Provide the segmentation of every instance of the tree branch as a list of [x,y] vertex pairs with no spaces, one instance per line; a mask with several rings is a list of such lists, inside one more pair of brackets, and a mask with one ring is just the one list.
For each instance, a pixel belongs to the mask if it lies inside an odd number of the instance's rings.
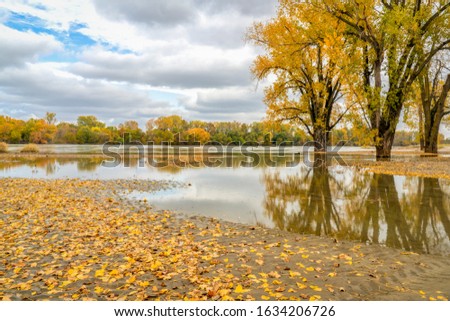
[[424,33],[425,33],[435,20],[440,17],[441,14],[450,7],[450,2],[448,2],[440,8],[436,13],[429,18],[421,28],[421,32]]

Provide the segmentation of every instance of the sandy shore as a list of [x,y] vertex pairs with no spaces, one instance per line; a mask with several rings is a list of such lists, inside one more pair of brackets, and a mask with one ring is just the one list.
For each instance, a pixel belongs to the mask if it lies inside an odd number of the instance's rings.
[[1,188],[0,225],[0,298],[4,300],[446,300],[450,295],[450,258],[410,253],[383,247],[310,236],[304,236],[258,227],[229,223],[203,217],[185,218],[166,212],[154,212],[149,204],[124,198],[123,194],[135,189],[148,191],[171,187],[169,182],[123,180],[119,181],[0,179]]
[[450,157],[425,157],[419,158],[415,158],[395,159],[388,161],[373,162],[367,161],[348,161],[348,166],[354,166],[365,169],[367,171],[381,174],[400,175],[412,176],[429,177],[450,179]]

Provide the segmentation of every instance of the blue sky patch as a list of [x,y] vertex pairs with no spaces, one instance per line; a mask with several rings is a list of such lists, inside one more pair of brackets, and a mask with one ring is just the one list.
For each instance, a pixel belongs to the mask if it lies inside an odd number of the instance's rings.
[[13,29],[24,32],[30,31],[39,34],[46,34],[54,36],[56,40],[64,44],[65,48],[70,52],[79,52],[82,47],[91,46],[96,44],[96,41],[79,31],[87,26],[85,24],[77,23],[72,23],[68,31],[57,31],[48,27],[45,21],[37,17],[31,15],[18,13],[14,12],[10,12],[7,21],[3,24]]
[[157,89],[151,89],[153,90],[149,90],[149,94],[152,99],[156,101],[166,101],[174,105],[177,105],[180,95],[178,94],[165,91],[155,90]]
[[64,44],[70,47],[79,47],[90,46],[96,44],[96,41],[95,41],[91,38],[78,31],[79,30],[88,27],[84,24],[74,23],[70,25],[69,31],[64,34],[61,40],[59,38],[58,40],[62,41]]
[[44,26],[46,25],[45,21],[37,17],[30,15],[26,14],[22,14],[14,12],[9,12],[8,18],[4,25],[16,30],[21,31],[31,31],[37,33],[45,33],[54,35],[57,33],[47,28]]

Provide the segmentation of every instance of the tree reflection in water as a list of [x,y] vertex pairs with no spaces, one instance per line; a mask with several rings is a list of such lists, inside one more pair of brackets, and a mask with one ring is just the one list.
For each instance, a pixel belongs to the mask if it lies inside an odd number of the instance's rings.
[[[339,239],[349,239],[363,242],[381,244],[410,251],[443,254],[450,254],[450,181],[431,178],[405,177],[366,173],[363,169],[341,166],[328,166],[328,159],[323,155],[315,156],[313,168],[300,165],[293,167],[287,165],[294,160],[286,157],[272,158],[266,155],[260,155],[255,167],[247,170],[262,173],[262,181],[249,181],[260,193],[250,194],[248,187],[233,186],[233,192],[239,191],[258,200],[251,204],[256,220],[261,216],[269,217],[274,226],[280,229],[299,233],[334,236]],[[44,173],[48,176],[57,176],[58,172],[75,177],[86,172],[98,174],[102,178],[126,176],[132,178],[142,160],[134,157],[129,159],[130,172],[122,166],[112,171],[112,177],[101,165],[103,159],[94,157],[84,158],[19,157],[0,161],[0,169],[7,177],[15,170],[30,177]],[[182,158],[187,166],[179,167],[168,159],[167,166],[161,167],[152,167],[153,158],[148,160],[142,176],[153,178],[155,173],[176,175],[187,169],[200,170],[192,176],[211,175],[214,171],[209,170],[202,172],[202,166],[198,167],[198,162],[205,163],[205,156],[193,160],[189,155]],[[230,156],[226,157],[212,156],[207,159],[210,163],[210,167],[227,167],[238,168],[253,162],[247,157]],[[218,190],[223,186],[223,175],[218,175],[217,181],[210,182],[212,187]],[[225,190],[223,197],[227,202],[243,202],[227,195]],[[229,171],[230,175],[242,175],[242,171]],[[279,168],[268,167],[275,159]],[[236,211],[236,204],[223,210]],[[301,158],[297,157],[293,164],[298,164]],[[247,211],[238,215],[248,215]],[[209,215],[212,210],[202,214]],[[25,166],[24,172],[19,171]],[[265,189],[260,188],[262,183]]]
[[448,194],[442,186],[446,184],[435,178],[422,178],[416,177],[404,178],[387,175],[363,173],[350,168],[328,167],[322,156],[319,156],[314,168],[300,167],[295,174],[284,175],[277,171],[266,171],[263,178],[266,190],[264,205],[265,216],[269,216],[277,228],[297,233],[334,236],[340,239],[350,239],[363,242],[381,244],[410,251],[429,253],[450,254],[450,204]]

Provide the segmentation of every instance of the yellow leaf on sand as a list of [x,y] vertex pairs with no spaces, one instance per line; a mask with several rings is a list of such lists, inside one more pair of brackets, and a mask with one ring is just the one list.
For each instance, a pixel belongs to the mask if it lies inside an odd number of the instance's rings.
[[128,283],[132,283],[136,281],[136,276],[132,275],[134,276],[132,276],[125,282]]
[[308,267],[307,269],[306,267],[306,271],[313,272],[314,270],[314,268],[312,267]]
[[280,274],[278,272],[274,271],[273,271],[269,273],[268,272],[268,276],[272,278],[280,278]]
[[22,290],[26,291],[31,289],[31,284],[27,283],[20,283],[19,285],[21,290]]
[[262,295],[261,298],[263,300],[270,300],[270,297],[268,296]]
[[334,272],[332,272],[328,274],[328,277],[335,277],[337,274]]
[[105,270],[104,269],[100,269],[100,270],[95,271],[95,277],[103,277],[105,273]]
[[74,269],[69,269],[67,273],[69,275],[73,277],[75,277],[77,275],[77,271]]
[[289,272],[290,277],[296,277],[302,275],[298,272],[292,271]]
[[119,271],[116,269],[112,270],[109,274],[112,276],[115,276],[119,274]]
[[322,291],[322,287],[321,289],[320,287],[311,285],[310,288],[315,291],[319,291],[318,292]]
[[239,284],[234,291],[236,293],[245,293],[250,291],[251,290],[245,289],[243,288],[242,285]]
[[147,281],[143,281],[145,282],[141,282],[138,284],[142,287],[147,287],[151,284]]
[[63,283],[59,286],[61,287],[64,287],[72,283],[71,281],[66,281],[62,282]]
[[103,288],[102,288],[98,286],[96,286],[94,292],[95,290],[95,293],[99,294],[103,293]]
[[157,260],[158,261],[156,261],[152,264],[150,268],[151,268],[152,271],[154,271],[158,269],[158,268],[162,266],[162,263],[161,262]]
[[317,295],[314,295],[310,297],[309,300],[310,301],[316,301],[321,300],[321,296]]
[[218,291],[218,294],[222,297],[227,296],[230,292],[230,290],[226,289],[222,289]]
[[297,283],[299,282],[296,283],[299,288],[302,289],[306,289],[307,287],[307,286],[301,283]]

